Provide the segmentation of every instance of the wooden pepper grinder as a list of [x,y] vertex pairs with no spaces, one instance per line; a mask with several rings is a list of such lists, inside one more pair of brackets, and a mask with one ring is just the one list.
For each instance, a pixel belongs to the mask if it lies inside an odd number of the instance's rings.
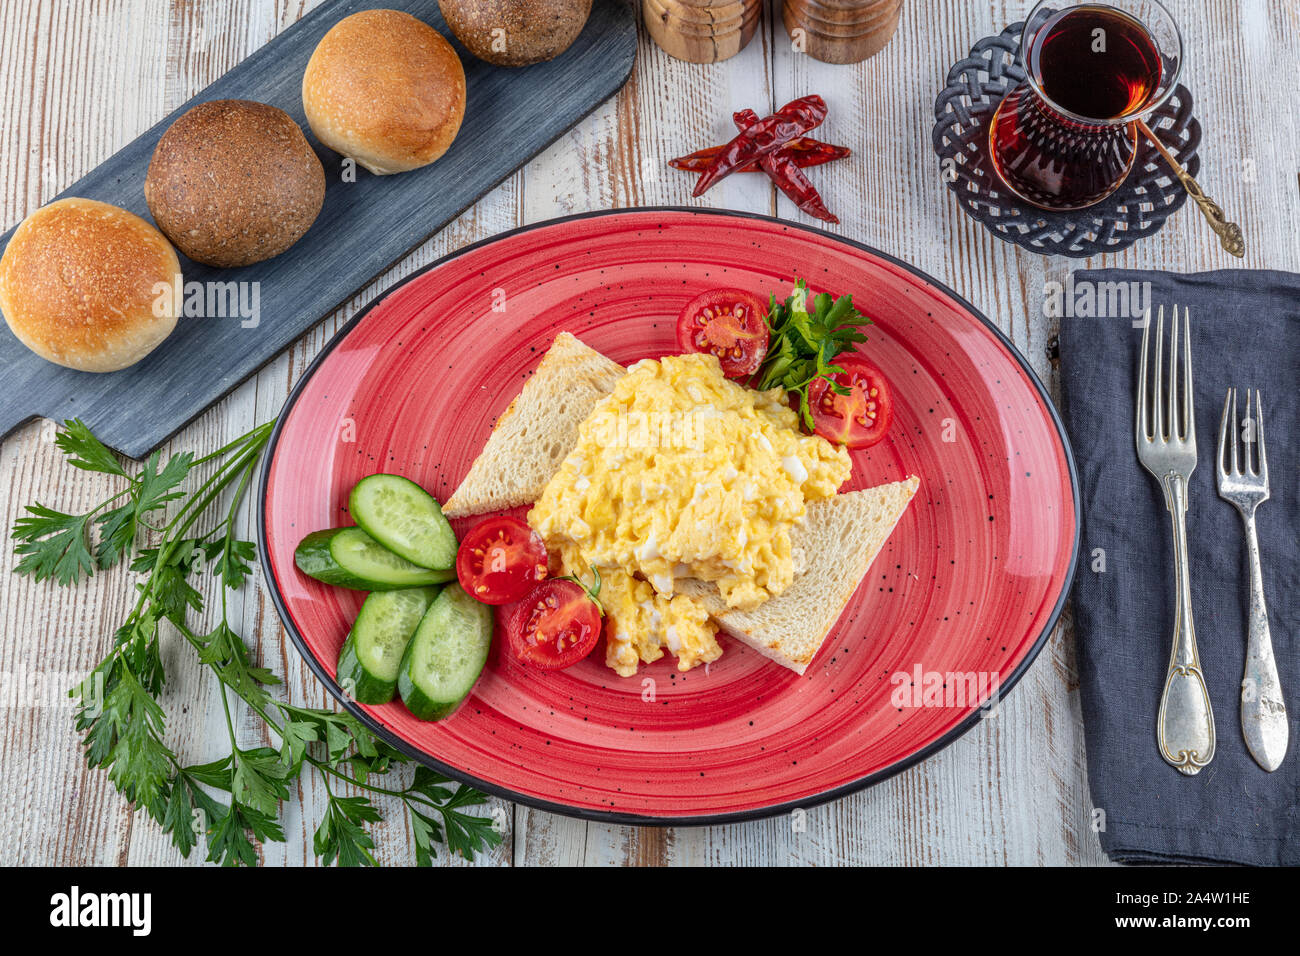
[[662,49],[673,57],[693,63],[712,63],[728,59],[746,46],[753,36],[761,16],[763,0],[642,0],[645,23],[651,36]]
[[902,0],[783,0],[783,18],[786,29],[792,39],[805,52],[823,62],[842,64],[860,62],[880,51],[889,41],[895,32],[901,12]]

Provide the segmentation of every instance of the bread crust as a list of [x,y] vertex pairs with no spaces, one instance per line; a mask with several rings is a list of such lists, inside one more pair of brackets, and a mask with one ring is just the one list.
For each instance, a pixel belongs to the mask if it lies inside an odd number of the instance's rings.
[[365,10],[342,19],[321,39],[305,70],[302,89],[304,111],[314,134],[327,147],[354,160],[380,176],[410,170],[432,163],[447,151],[460,128],[467,102],[464,70],[452,45],[433,28],[407,13],[391,10]]
[[167,239],[146,220],[108,203],[69,197],[40,208],[19,225],[0,259],[0,310],[13,333],[27,347],[50,362],[81,371],[104,372],[120,370],[144,358],[173,331],[180,309],[182,286],[179,260]]

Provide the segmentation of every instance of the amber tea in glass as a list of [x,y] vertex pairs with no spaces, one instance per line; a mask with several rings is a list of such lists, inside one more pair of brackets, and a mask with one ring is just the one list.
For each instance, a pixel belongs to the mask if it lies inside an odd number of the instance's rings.
[[1181,41],[1172,19],[1159,3],[1139,0],[1112,4],[1082,4],[1058,10],[1041,3],[1029,14],[1022,37],[1021,56],[1027,79],[1008,93],[997,109],[990,130],[990,153],[997,175],[1010,190],[1033,205],[1056,210],[1085,208],[1109,196],[1127,177],[1137,153],[1137,119],[1158,107],[1172,93],[1181,60]]

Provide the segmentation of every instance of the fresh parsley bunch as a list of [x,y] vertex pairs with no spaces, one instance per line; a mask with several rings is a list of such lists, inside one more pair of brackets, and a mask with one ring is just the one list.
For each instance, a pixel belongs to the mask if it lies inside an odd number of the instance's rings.
[[770,335],[767,356],[749,384],[760,390],[781,387],[799,396],[799,415],[806,428],[812,432],[814,423],[808,399],[809,386],[819,377],[827,378],[832,389],[839,394],[848,394],[850,390],[834,381],[831,376],[844,370],[834,363],[835,357],[868,340],[861,327],[872,323],[854,307],[851,294],[832,299],[826,292],[812,297],[810,309],[807,285],[803,279],[799,279],[792,294],[783,303],[770,294],[767,322]]
[[[79,420],[69,420],[55,439],[72,467],[119,477],[126,486],[85,514],[69,514],[35,503],[13,526],[18,573],[70,586],[129,557],[131,570],[141,575],[133,608],[115,632],[111,651],[70,695],[79,699],[75,720],[89,766],[104,769],[119,792],[158,823],[184,858],[205,838],[207,860],[225,865],[256,865],[258,844],[285,839],[279,816],[292,784],[309,767],[322,776],[329,804],[315,832],[312,849],[320,859],[342,865],[375,865],[373,840],[365,827],[382,819],[369,793],[398,799],[409,815],[419,866],[432,864],[439,842],[468,859],[503,840],[491,819],[464,812],[486,802],[486,796],[418,765],[409,786],[382,786],[379,779],[409,759],[373,736],[352,715],[330,709],[297,707],[274,697],[268,689],[281,682],[270,670],[257,666],[245,642],[228,624],[226,590],[238,590],[251,572],[254,544],[236,537],[238,511],[273,426],[268,422],[201,459],[185,452],[163,460],[157,451],[132,475]],[[186,641],[219,682],[230,753],[206,764],[186,765],[165,741],[167,715],[159,700],[166,679],[160,646],[169,629]],[[229,704],[232,694],[258,715],[279,742],[278,746],[240,747]],[[204,611],[203,596],[194,584],[205,571],[221,579],[221,615],[210,631],[190,622]],[[155,540],[152,547],[135,546],[141,532]],[[181,490],[190,476],[200,476],[194,491]],[[169,519],[167,505],[180,502]]]

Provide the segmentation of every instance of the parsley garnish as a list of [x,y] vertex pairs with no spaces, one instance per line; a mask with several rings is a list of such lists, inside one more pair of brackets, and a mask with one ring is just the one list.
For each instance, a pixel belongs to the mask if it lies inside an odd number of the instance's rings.
[[799,396],[799,415],[806,428],[812,432],[814,424],[808,400],[808,388],[816,378],[826,377],[837,394],[848,394],[850,390],[829,377],[844,370],[833,362],[837,356],[868,339],[859,328],[872,322],[854,308],[851,294],[832,299],[826,292],[812,297],[809,311],[806,281],[799,279],[792,294],[783,302],[778,302],[774,294],[770,296],[767,320],[770,336],[767,356],[749,384],[760,390],[780,387]]
[[[143,809],[164,831],[184,858],[204,840],[207,860],[225,865],[257,865],[261,843],[285,841],[280,812],[306,767],[321,775],[329,803],[312,839],[315,854],[328,864],[375,865],[374,843],[366,827],[382,820],[370,794],[399,801],[409,815],[419,865],[431,864],[439,842],[468,859],[503,840],[492,819],[462,812],[486,802],[486,795],[416,765],[411,785],[383,787],[374,779],[412,761],[370,734],[351,714],[330,709],[297,707],[274,697],[270,689],[281,682],[270,669],[259,667],[244,640],[229,626],[226,591],[239,589],[251,573],[254,543],[237,538],[238,511],[273,426],[269,422],[201,459],[185,453],[163,460],[157,451],[132,475],[80,420],[66,421],[55,441],[73,467],[123,478],[127,486],[85,514],[67,514],[39,504],[29,505],[12,530],[20,573],[70,586],[129,557],[130,570],[140,575],[135,605],[114,633],[112,650],[69,695],[79,700],[74,717],[88,765],[103,770],[134,809]],[[219,682],[229,745],[228,755],[205,764],[187,765],[165,741],[167,715],[159,699],[165,683],[162,641],[178,633]],[[231,694],[259,716],[280,745],[242,747],[237,740]],[[205,572],[222,579],[220,620],[207,634],[194,629],[189,619],[204,612],[203,596],[194,583]],[[204,474],[193,491],[181,490],[187,479]],[[149,548],[135,545],[140,533],[154,540]],[[215,525],[201,534],[194,529],[215,519]],[[335,793],[339,784],[355,793]]]

